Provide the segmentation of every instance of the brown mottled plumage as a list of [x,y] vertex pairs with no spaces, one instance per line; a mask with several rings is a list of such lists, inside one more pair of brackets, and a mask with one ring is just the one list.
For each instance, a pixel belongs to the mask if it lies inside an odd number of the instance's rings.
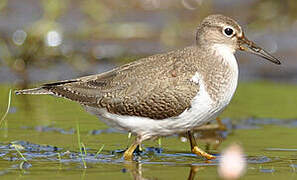
[[[99,75],[90,76],[60,83],[47,84],[41,87],[56,95],[64,97],[79,102],[84,105],[101,108],[106,108],[109,112],[124,115],[148,117],[154,119],[163,119],[181,114],[185,109],[189,108],[192,100],[199,90],[199,86],[188,80],[194,75],[198,68],[195,64],[196,60],[194,54],[197,49],[196,47],[189,47],[182,50],[175,51],[164,54],[156,55],[136,61],[113,70]],[[186,62],[187,66],[183,66]]]
[[[213,54],[209,54],[208,51],[201,51],[195,46],[191,46],[183,49],[174,51],[164,54],[155,55],[147,58],[144,58],[102,74],[90,76],[72,80],[46,84],[42,88],[58,96],[61,96],[80,103],[84,105],[101,108],[106,108],[109,112],[124,115],[147,117],[154,119],[163,119],[176,116],[182,113],[185,109],[190,108],[191,101],[197,93],[200,88],[194,82],[189,81],[198,70],[206,77],[207,84],[207,88],[214,100],[218,98],[224,91],[224,87],[228,82],[224,83],[224,79],[232,72],[227,70],[227,65],[222,64],[222,62],[217,60]],[[208,56],[214,56],[214,58],[208,58]]]

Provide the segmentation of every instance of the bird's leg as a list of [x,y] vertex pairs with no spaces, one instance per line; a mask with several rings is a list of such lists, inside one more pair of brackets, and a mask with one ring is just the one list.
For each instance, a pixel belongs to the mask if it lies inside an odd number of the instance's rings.
[[223,130],[222,131],[226,130],[226,126],[222,123],[221,118],[217,117],[216,120],[219,127],[219,130]]
[[128,149],[128,147],[130,143],[130,141],[132,134],[130,131],[128,134],[128,139],[126,148]]
[[125,160],[132,160],[133,158],[133,153],[137,147],[138,146],[140,145],[141,141],[140,142],[138,137],[137,136],[134,142],[133,142],[129,148],[125,151],[123,156]]
[[191,147],[191,149],[192,153],[197,154],[195,155],[201,156],[209,160],[211,159],[215,159],[216,157],[205,152],[201,149],[198,146],[196,142],[194,137],[190,131],[187,132]]

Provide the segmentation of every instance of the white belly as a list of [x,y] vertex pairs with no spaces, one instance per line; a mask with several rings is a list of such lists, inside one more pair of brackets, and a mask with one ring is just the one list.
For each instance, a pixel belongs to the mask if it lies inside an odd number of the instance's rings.
[[86,110],[98,116],[100,120],[115,128],[122,130],[128,131],[141,136],[143,140],[158,136],[167,136],[176,133],[184,132],[190,130],[207,122],[213,119],[216,114],[220,108],[212,106],[215,105],[203,87],[199,92],[192,101],[191,108],[184,111],[183,113],[176,117],[167,118],[162,120],[156,120],[144,117],[128,116],[108,113],[105,109],[98,109],[90,107],[86,107]]
[[[219,115],[219,114],[227,105],[232,98],[226,96],[226,100],[222,103],[214,103],[208,94],[204,87],[203,83],[199,82],[200,86],[200,90],[192,101],[191,108],[186,110],[178,116],[161,120],[156,120],[148,118],[132,116],[128,116],[109,113],[106,109],[99,109],[91,107],[85,107],[87,111],[98,116],[100,120],[104,121],[104,122],[112,127],[130,132],[141,136],[143,140],[149,139],[158,136],[166,136],[171,135],[176,133],[185,132],[212,120]],[[231,91],[229,96],[233,95]]]
[[86,110],[98,116],[100,120],[102,120],[111,126],[123,130],[128,131],[141,136],[144,139],[149,139],[156,136],[166,136],[171,135],[175,133],[184,132],[202,124],[212,119],[215,114],[220,108],[214,107],[212,101],[209,96],[205,90],[200,88],[201,89],[195,97],[192,102],[191,108],[185,111],[178,116],[161,120],[156,120],[148,118],[141,117],[120,115],[116,114],[112,114],[108,112],[104,109],[98,109],[90,107],[86,107]]

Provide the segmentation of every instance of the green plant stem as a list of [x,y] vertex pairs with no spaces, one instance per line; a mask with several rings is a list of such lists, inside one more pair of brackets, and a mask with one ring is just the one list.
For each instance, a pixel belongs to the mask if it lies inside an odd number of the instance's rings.
[[2,117],[0,121],[0,127],[3,121],[4,121],[6,117],[9,112],[9,111],[11,104],[11,94],[12,90],[10,88],[9,92],[8,101],[7,109],[5,113]]

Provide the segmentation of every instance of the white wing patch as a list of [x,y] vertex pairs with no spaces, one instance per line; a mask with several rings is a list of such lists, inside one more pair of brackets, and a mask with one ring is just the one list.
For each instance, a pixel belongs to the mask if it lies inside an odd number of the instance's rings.
[[200,80],[200,77],[197,71],[194,76],[189,80],[192,82],[193,82],[198,85]]

